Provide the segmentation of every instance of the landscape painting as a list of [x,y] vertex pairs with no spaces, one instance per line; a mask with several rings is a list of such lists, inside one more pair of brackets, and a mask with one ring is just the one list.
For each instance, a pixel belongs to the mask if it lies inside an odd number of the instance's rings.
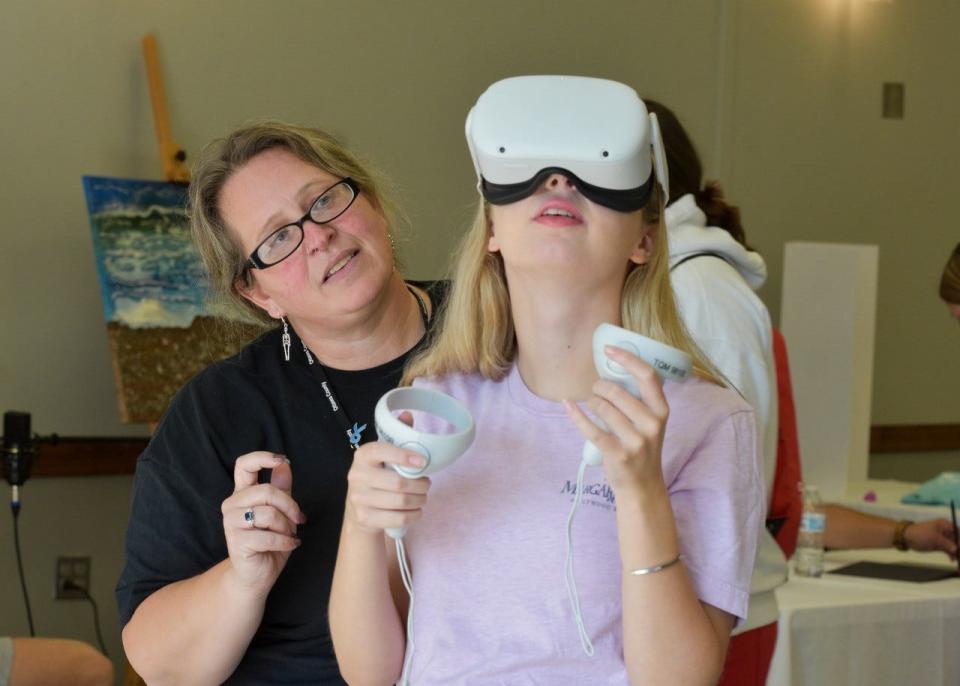
[[227,322],[207,310],[207,282],[200,258],[191,241],[187,211],[187,184],[87,176],[83,179],[105,318],[112,355],[121,420],[130,423],[158,421],[176,390],[207,364],[230,354],[258,331],[256,326]]

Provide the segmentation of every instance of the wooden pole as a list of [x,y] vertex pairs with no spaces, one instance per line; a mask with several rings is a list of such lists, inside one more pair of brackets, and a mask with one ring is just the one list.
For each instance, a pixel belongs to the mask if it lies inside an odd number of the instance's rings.
[[186,155],[184,150],[172,141],[162,76],[159,63],[156,39],[153,34],[148,34],[143,37],[142,45],[148,80],[156,134],[164,177],[170,182],[188,182],[190,178],[189,171],[185,163]]
[[[154,34],[146,34],[141,42],[147,74],[151,103],[160,158],[164,176],[169,182],[189,182],[190,178],[189,170],[185,163],[186,153],[181,147],[172,141],[164,87],[159,61],[157,43]],[[127,684],[141,684],[145,683],[128,667]],[[156,431],[158,420],[148,422],[149,431],[152,435]]]

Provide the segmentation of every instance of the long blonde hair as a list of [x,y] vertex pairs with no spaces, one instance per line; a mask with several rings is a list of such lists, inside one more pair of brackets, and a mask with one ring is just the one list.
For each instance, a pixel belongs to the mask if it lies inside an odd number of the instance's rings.
[[[462,241],[451,275],[451,290],[439,314],[440,318],[430,346],[412,359],[406,367],[402,384],[409,384],[415,378],[423,376],[440,376],[452,373],[479,373],[486,378],[498,380],[507,374],[516,359],[517,346],[503,261],[499,252],[493,253],[487,249],[490,234],[489,206],[481,197],[473,221]],[[645,264],[631,264],[625,278],[621,299],[622,326],[685,351],[693,357],[696,374],[722,386],[719,374],[688,334],[678,313],[669,277],[669,256],[666,231],[663,222],[663,197],[656,185],[641,215],[645,223],[655,227],[652,258]]]

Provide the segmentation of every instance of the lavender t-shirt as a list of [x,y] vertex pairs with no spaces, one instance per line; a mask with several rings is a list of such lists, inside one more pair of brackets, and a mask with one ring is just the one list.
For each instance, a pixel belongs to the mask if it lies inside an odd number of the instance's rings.
[[[573,528],[575,571],[584,622],[596,650],[592,658],[583,653],[564,581],[566,522],[574,495],[583,439],[559,403],[544,400],[529,392],[515,366],[507,377],[497,383],[476,375],[452,375],[439,380],[418,380],[414,385],[439,389],[463,401],[475,417],[477,432],[473,446],[454,464],[433,476],[423,518],[410,528],[405,539],[412,570],[415,597],[411,685],[628,684],[622,645],[621,571],[614,496],[601,467],[587,467],[582,500]],[[687,570],[700,599],[740,618],[746,617],[750,581],[763,507],[763,490],[752,409],[734,392],[694,378],[683,384],[668,382],[664,388],[671,409],[661,458]]]

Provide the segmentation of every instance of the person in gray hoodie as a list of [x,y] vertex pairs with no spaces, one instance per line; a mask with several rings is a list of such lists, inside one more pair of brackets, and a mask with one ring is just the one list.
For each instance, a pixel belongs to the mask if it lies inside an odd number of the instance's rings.
[[[737,208],[726,202],[718,182],[703,183],[702,165],[693,144],[673,111],[657,101],[645,99],[648,109],[657,115],[667,154],[670,196],[665,214],[668,233],[671,279],[680,315],[690,335],[728,382],[754,407],[767,495],[771,494],[776,463],[777,429],[777,390],[772,341],[772,329],[768,309],[754,292],[767,280],[765,260],[748,246]],[[787,580],[787,559],[771,534],[765,528],[760,534],[757,557],[753,573],[748,620],[735,627],[722,684],[763,685],[775,643],[778,612],[774,590]]]
[[[741,223],[739,209],[727,202],[718,181],[704,182],[702,165],[694,145],[675,113],[661,103],[644,97],[647,108],[657,116],[667,155],[670,195],[665,214],[668,233],[671,279],[679,312],[691,338],[755,410],[768,501],[772,497],[777,466],[778,424],[778,391],[773,349],[773,332],[768,310],[755,292],[767,279],[766,265],[761,255],[750,247]],[[752,581],[748,619],[734,629],[720,686],[764,686],[775,646],[778,612],[774,590],[788,579],[787,558],[771,531],[761,531]],[[827,519],[823,542],[827,548],[880,548],[893,546],[903,550],[942,551],[955,559],[957,552],[950,522],[942,518],[916,522],[872,516],[833,503],[823,507]],[[960,245],[944,271],[940,294],[948,304],[960,301]],[[791,485],[778,482],[777,491],[799,493]],[[960,319],[960,303],[955,314]]]

